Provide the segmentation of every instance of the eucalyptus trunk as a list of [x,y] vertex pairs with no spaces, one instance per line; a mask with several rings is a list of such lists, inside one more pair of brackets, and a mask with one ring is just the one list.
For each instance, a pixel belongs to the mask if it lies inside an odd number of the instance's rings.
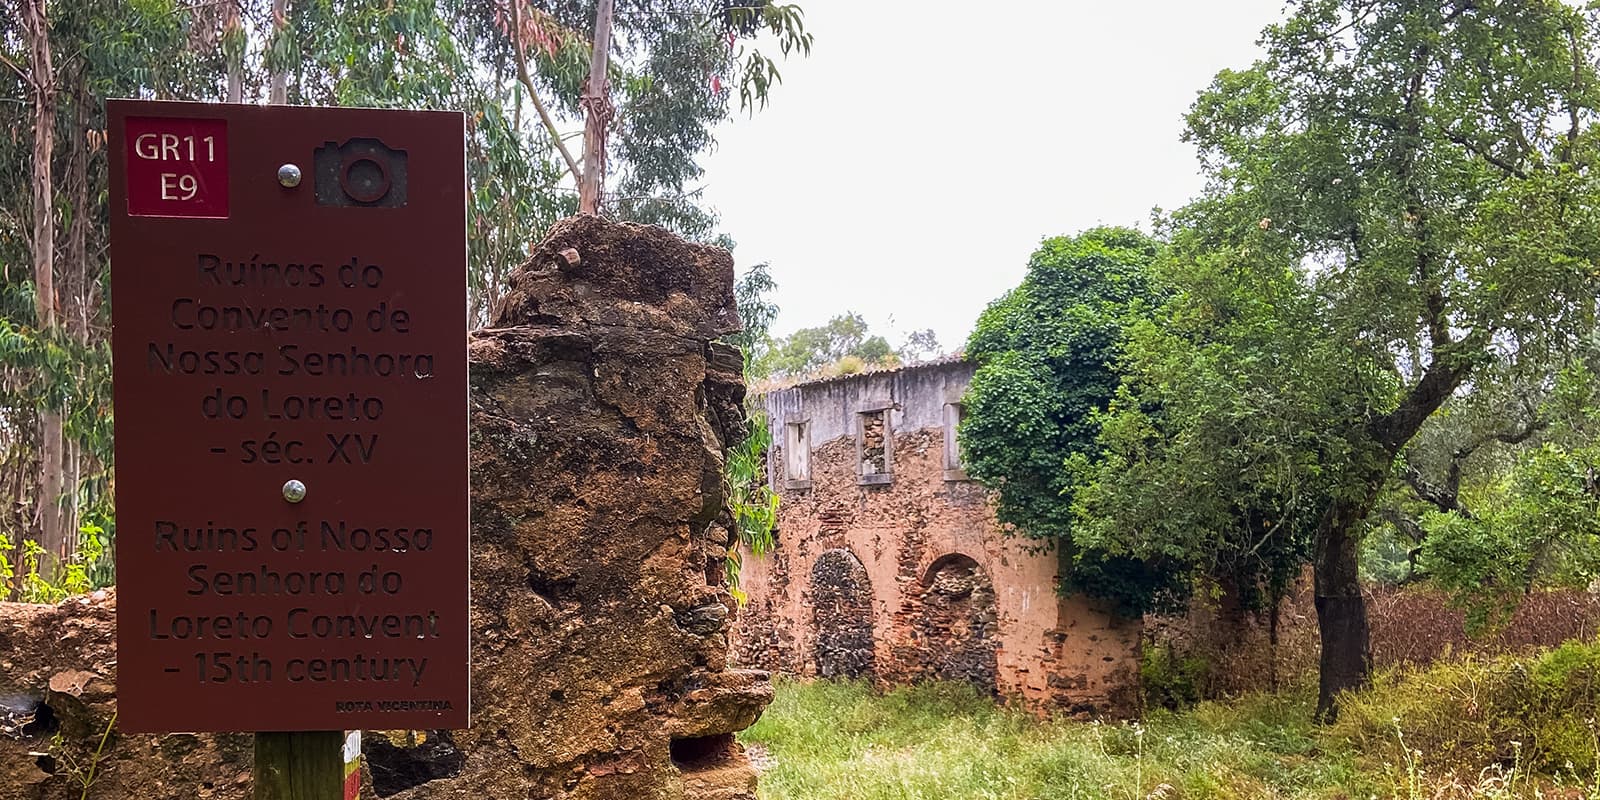
[[230,103],[241,103],[243,98],[244,61],[241,13],[239,5],[240,0],[227,0],[225,15],[222,26],[223,51],[226,62],[226,100]]
[[[58,328],[54,274],[54,178],[51,158],[54,150],[57,95],[50,41],[47,0],[28,0],[23,7],[24,25],[31,57],[31,83],[34,90],[31,195],[33,223],[32,248],[36,319],[41,337],[53,338]],[[63,481],[63,426],[60,411],[47,405],[40,413],[40,474],[38,492],[38,542],[45,554],[39,567],[41,574],[52,577],[60,560],[70,555],[60,501]]]
[[269,76],[269,104],[282,105],[287,103],[287,78],[288,66],[282,62],[280,37],[287,35],[288,24],[287,15],[287,0],[273,0],[271,25],[272,29],[268,39],[269,51],[267,61]]

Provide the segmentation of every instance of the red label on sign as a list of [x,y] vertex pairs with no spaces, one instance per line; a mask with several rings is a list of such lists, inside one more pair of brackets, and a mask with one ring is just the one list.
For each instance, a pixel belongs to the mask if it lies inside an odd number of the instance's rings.
[[224,120],[139,117],[129,117],[125,123],[128,214],[132,216],[228,218],[228,181],[226,124]]

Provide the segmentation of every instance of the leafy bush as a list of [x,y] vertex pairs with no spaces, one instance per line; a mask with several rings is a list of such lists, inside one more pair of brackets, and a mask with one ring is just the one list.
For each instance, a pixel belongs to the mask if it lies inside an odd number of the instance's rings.
[[1459,661],[1439,663],[1421,671],[1391,671],[1380,676],[1371,690],[1346,696],[1341,705],[1341,718],[1332,732],[1355,742],[1360,749],[1393,764],[1406,763],[1421,753],[1438,768],[1473,774],[1490,764],[1517,765],[1542,773],[1593,776],[1600,770],[1596,752],[1600,750],[1600,643],[1571,642],[1533,656],[1486,658],[1472,657]]
[[1181,653],[1173,645],[1159,644],[1147,644],[1143,649],[1140,667],[1141,688],[1147,707],[1174,710],[1193,706],[1203,699],[1206,680],[1211,665],[1205,658],[1191,654]]
[[81,594],[112,584],[114,577],[109,550],[112,539],[101,526],[90,524],[80,529],[79,547],[73,557],[60,564],[53,573],[43,568],[45,550],[33,539],[23,539],[20,546],[4,533],[0,531],[0,600],[12,599],[32,603],[57,603],[72,595]]
[[725,476],[729,507],[732,513],[736,537],[725,552],[725,577],[731,594],[742,604],[747,598],[741,590],[739,580],[742,565],[741,544],[756,556],[763,556],[776,546],[775,534],[780,498],[767,484],[765,473],[766,454],[772,443],[770,428],[764,410],[752,404],[748,409],[748,433],[744,440],[729,450]]
[[1085,539],[1082,522],[1099,516],[1074,512],[1075,495],[1081,484],[1092,484],[1094,469],[1101,459],[1101,416],[1117,395],[1126,329],[1144,319],[1162,296],[1149,271],[1161,250],[1161,242],[1134,229],[1098,226],[1078,235],[1046,238],[1030,258],[1024,282],[994,302],[979,317],[965,352],[978,365],[967,392],[959,436],[967,472],[995,492],[997,518],[1028,537],[1062,543],[1073,564],[1062,587],[1108,600],[1119,613],[1133,617],[1155,608],[1175,609],[1186,590],[1189,567],[1183,552],[1150,559],[1134,556],[1126,542],[1114,536]]
[[1422,547],[1422,565],[1437,583],[1451,592],[1456,605],[1466,609],[1469,631],[1486,630],[1505,623],[1529,591],[1539,585],[1585,587],[1600,574],[1600,493],[1595,492],[1595,464],[1600,462],[1600,446],[1569,448],[1548,441],[1518,454],[1513,469],[1472,498],[1473,516],[1432,511],[1423,516],[1422,526],[1429,533]]

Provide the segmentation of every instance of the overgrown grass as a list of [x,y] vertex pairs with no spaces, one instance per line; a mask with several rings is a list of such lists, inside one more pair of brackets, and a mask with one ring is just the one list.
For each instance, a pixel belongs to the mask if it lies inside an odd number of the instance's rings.
[[1328,733],[1353,743],[1363,752],[1383,761],[1405,763],[1409,770],[1459,782],[1499,775],[1506,783],[1537,775],[1583,789],[1581,796],[1600,799],[1600,647],[1600,643],[1569,642],[1559,647],[1527,656],[1475,657],[1434,665],[1424,670],[1396,671],[1378,676],[1372,689],[1345,699],[1339,723]]
[[1441,800],[1457,798],[1600,800],[1595,709],[1600,692],[1600,645],[1571,644],[1530,658],[1458,662],[1383,676],[1373,690],[1348,699],[1345,720],[1327,728],[1311,725],[1313,698],[1306,694],[1252,696],[1227,703],[1203,703],[1181,712],[1155,711],[1142,723],[1095,723],[1061,719],[1045,721],[997,705],[963,685],[931,684],[876,694],[864,684],[780,681],[775,702],[743,738],[766,767],[761,782],[762,800],[931,800],[1214,799]]
[[1358,772],[1350,748],[1330,749],[1310,724],[1311,706],[1300,698],[1261,697],[1231,705],[1205,704],[1181,714],[1160,712],[1141,724],[1102,724],[1060,720],[1042,722],[1024,714],[996,706],[964,685],[930,684],[876,695],[864,685],[781,681],[775,703],[743,739],[764,748],[772,761],[761,782],[763,800],[1046,800],[1122,798],[1366,798],[1379,789]]

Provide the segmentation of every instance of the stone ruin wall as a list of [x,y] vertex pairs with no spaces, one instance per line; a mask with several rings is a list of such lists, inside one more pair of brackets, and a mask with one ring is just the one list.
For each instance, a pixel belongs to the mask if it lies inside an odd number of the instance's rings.
[[[946,439],[973,368],[959,360],[823,381],[771,392],[764,400],[775,442],[769,460],[772,482],[782,496],[777,550],[760,559],[746,554],[740,585],[750,596],[736,623],[735,648],[739,663],[802,676],[867,678],[882,686],[933,678],[968,681],[1003,698],[1017,698],[1030,708],[1084,715],[1125,714],[1135,710],[1140,621],[1118,619],[1087,598],[1058,593],[1060,567],[1056,553],[1031,551],[1029,542],[1003,534],[984,489],[967,479]],[[810,474],[787,474],[792,461]],[[784,453],[804,446],[807,455]],[[879,466],[886,450],[888,474]]]
[[[755,773],[732,736],[756,719],[773,694],[766,672],[728,668],[728,629],[736,607],[722,582],[722,557],[730,536],[722,479],[725,448],[744,434],[739,354],[711,342],[739,326],[732,302],[732,260],[723,250],[689,245],[661,230],[583,217],[561,222],[516,276],[492,326],[471,336],[473,713],[471,730],[373,733],[365,735],[366,796],[411,800],[754,800]],[[54,606],[0,604],[0,798],[11,800],[242,799],[250,796],[250,735],[119,735],[115,729],[115,593],[106,592]],[[96,777],[83,791],[91,763]]]

